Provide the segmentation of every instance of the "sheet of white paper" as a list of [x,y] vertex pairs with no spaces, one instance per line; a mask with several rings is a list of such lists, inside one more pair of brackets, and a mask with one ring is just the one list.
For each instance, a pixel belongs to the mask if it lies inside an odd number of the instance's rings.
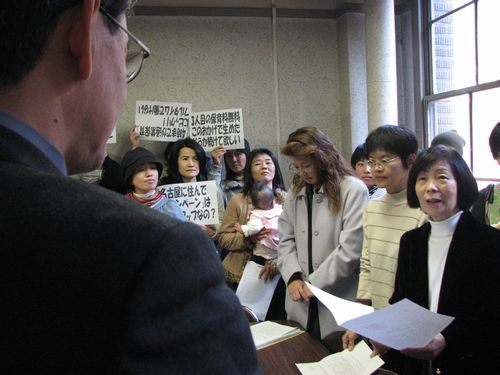
[[258,349],[261,347],[266,346],[266,344],[272,343],[278,341],[283,338],[294,336],[302,332],[298,327],[293,327],[276,323],[271,321],[264,321],[250,326],[251,333],[256,347]]
[[373,308],[336,297],[308,283],[306,283],[313,293],[330,311],[339,325],[345,328],[390,347],[399,350],[407,348],[418,348],[424,346],[437,334],[449,325],[455,318],[448,316],[434,313],[418,305],[407,299],[403,299],[397,303],[373,312]]
[[434,313],[429,310],[422,307],[407,299],[403,299],[397,303],[376,311],[368,315],[362,316],[344,323],[343,327],[395,349],[399,350],[407,348],[417,348],[425,346],[433,337],[444,329],[452,322],[454,318],[449,316]]
[[266,282],[258,277],[262,267],[253,261],[249,261],[245,267],[243,274],[238,286],[236,293],[241,304],[250,308],[255,312],[259,320],[264,320],[272,298],[274,291],[279,280],[279,275],[277,275],[270,281]]
[[312,363],[302,363],[296,364],[302,375],[369,375],[385,363],[378,355],[370,359],[370,355],[372,351],[364,341],[360,341],[352,351],[344,350],[344,351],[332,354],[322,359],[321,361]]
[[374,311],[373,307],[343,299],[330,294],[318,288],[307,282],[306,283],[313,294],[317,297],[319,301],[323,303],[333,315],[338,325],[342,326],[344,322],[373,312]]

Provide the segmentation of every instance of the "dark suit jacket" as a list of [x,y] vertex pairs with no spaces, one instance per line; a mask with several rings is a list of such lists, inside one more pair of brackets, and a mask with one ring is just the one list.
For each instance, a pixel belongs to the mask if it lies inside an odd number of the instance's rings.
[[[500,231],[475,221],[469,212],[464,212],[459,220],[451,241],[444,269],[438,305],[438,312],[455,317],[454,321],[442,332],[447,344],[446,349],[433,360],[433,369],[440,368],[443,374],[451,374],[488,373],[480,370],[481,366],[491,365],[493,360],[498,361],[497,356],[490,357],[493,344],[496,351],[499,334],[497,308],[500,295],[500,260]],[[394,294],[390,300],[391,305],[405,297],[424,307],[429,309],[428,280],[428,240],[432,226],[428,223],[406,233],[401,238]],[[406,370],[402,373],[407,374],[420,373],[414,370],[423,364],[406,358]]]
[[139,205],[101,187],[88,184],[60,175],[48,159],[28,142],[11,131],[0,127],[0,348],[0,374],[260,374],[248,324],[234,294],[225,284],[221,265],[212,242],[197,226],[168,219],[155,211]]

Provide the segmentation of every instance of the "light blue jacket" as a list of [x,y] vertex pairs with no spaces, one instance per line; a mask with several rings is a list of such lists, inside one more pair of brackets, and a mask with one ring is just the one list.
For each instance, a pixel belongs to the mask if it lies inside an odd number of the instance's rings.
[[168,198],[164,195],[160,201],[150,207],[169,216],[177,219],[181,221],[186,221],[186,218],[177,202],[173,200]]

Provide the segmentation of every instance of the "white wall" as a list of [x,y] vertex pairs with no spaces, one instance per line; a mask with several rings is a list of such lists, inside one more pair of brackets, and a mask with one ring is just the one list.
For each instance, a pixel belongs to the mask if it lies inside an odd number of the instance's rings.
[[[117,144],[108,145],[108,153],[118,161],[129,148],[128,131],[134,124],[135,100],[147,100],[191,102],[193,111],[211,110],[229,108],[242,108],[246,137],[253,147],[267,147],[277,153],[290,132],[301,126],[314,125],[322,129],[349,157],[352,145],[343,146],[340,142],[341,136],[338,84],[336,21],[329,19],[277,19],[277,58],[279,83],[277,91],[274,84],[273,31],[271,18],[201,17],[154,17],[136,16],[128,19],[128,28],[151,48],[153,54],[146,61],[141,74],[128,86],[128,99],[117,127]],[[165,148],[163,143],[144,141],[143,145],[160,156]],[[276,94],[279,98],[280,125],[276,122]],[[283,172],[288,176],[288,161],[280,161]]]

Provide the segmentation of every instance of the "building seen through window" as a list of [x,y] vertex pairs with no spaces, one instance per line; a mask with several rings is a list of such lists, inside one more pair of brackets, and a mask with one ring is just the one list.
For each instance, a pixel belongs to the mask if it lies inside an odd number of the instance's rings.
[[428,145],[436,134],[455,129],[465,139],[464,158],[471,168],[481,187],[491,181],[500,181],[497,163],[492,159],[488,144],[488,138],[491,130],[500,119],[500,70],[498,66],[500,55],[498,36],[500,32],[500,23],[497,18],[500,13],[500,0],[430,0],[427,12],[425,33],[428,51],[427,92],[424,98],[425,120],[427,128]]

